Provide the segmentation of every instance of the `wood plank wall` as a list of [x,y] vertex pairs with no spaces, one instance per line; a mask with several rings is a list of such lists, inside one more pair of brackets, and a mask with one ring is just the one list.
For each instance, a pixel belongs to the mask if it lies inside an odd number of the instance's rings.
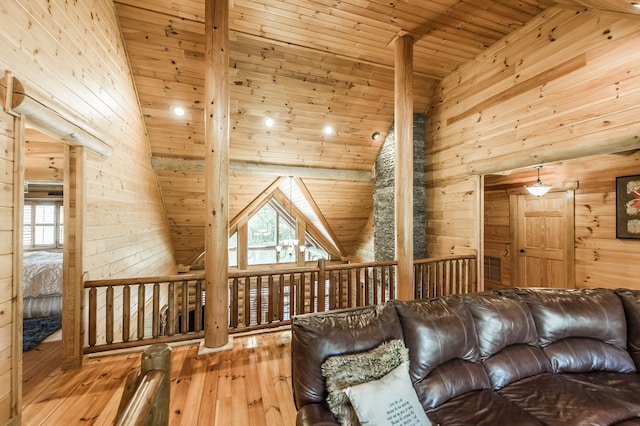
[[[529,167],[540,161],[538,155],[545,156],[571,148],[585,146],[605,140],[612,143],[639,139],[640,129],[637,124],[640,113],[640,52],[637,48],[637,40],[640,35],[640,21],[632,16],[567,8],[551,8],[442,80],[427,116],[427,185],[428,247],[430,255],[442,255],[478,249],[482,239],[467,224],[480,227],[481,203],[477,193],[480,183],[471,173],[472,163],[492,158],[496,163],[517,157],[520,167]],[[605,285],[601,281],[614,266],[603,268],[586,254],[597,240],[590,236],[590,242],[577,250],[576,281],[578,286]],[[576,180],[602,182],[599,189],[581,189],[583,199],[610,196],[612,176],[594,175],[579,176],[586,171],[578,169],[574,173]],[[626,274],[637,275],[637,268],[623,257],[611,258],[616,250],[634,248],[637,244],[618,241],[605,237],[607,250],[606,258],[625,265]],[[585,241],[586,222],[593,218],[586,207],[576,208],[576,240]],[[633,171],[633,165],[624,168]]]
[[21,384],[15,380],[19,378],[22,352],[22,348],[17,344],[16,339],[15,327],[22,324],[16,324],[16,320],[21,315],[15,299],[17,289],[13,284],[15,280],[13,265],[17,256],[14,245],[14,211],[13,207],[14,199],[14,117],[0,110],[0,424],[5,424],[9,419],[18,419],[19,411],[16,404],[20,400]]
[[[575,192],[575,287],[580,288],[598,287],[615,288],[623,287],[632,288],[640,288],[636,275],[637,271],[634,267],[636,258],[640,259],[640,240],[616,239],[616,190],[615,185],[616,177],[636,174],[640,174],[640,152],[621,155],[606,155],[575,160],[545,166],[541,175],[542,182],[557,186],[565,182],[578,182],[578,188]],[[485,181],[485,255],[501,259],[501,280],[497,282],[486,282],[487,289],[511,286],[511,274],[510,265],[512,249],[509,243],[509,198],[507,191],[511,188],[520,188],[535,181],[535,175],[530,171],[518,171],[506,176],[488,176]]]
[[[0,16],[0,38],[4,41],[0,56],[0,70],[10,70],[16,78],[41,91],[46,99],[41,100],[69,119],[96,133],[114,147],[114,154],[107,159],[88,152],[83,189],[85,194],[83,271],[89,279],[174,273],[176,267],[157,180],[150,164],[150,151],[112,0],[98,0],[90,2],[70,2],[62,0],[43,2],[17,0],[4,3]],[[11,183],[3,182],[0,210],[0,232],[11,233],[9,214],[11,210]],[[0,298],[12,284],[12,276],[6,274],[12,263],[12,256],[3,245],[0,256]],[[6,381],[6,363],[3,356],[0,388],[4,389],[0,401],[16,389]],[[3,148],[0,157],[3,179],[11,172],[12,162]],[[10,341],[2,337],[0,352],[11,350]],[[6,409],[0,409],[0,424],[8,420]],[[13,142],[0,142],[4,146]]]

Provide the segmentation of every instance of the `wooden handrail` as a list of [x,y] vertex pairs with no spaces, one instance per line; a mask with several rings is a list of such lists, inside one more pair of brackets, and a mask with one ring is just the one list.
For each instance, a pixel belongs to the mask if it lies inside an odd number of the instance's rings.
[[182,281],[199,280],[204,279],[204,273],[200,274],[182,274],[162,276],[131,278],[110,279],[94,280],[85,281],[84,286],[86,288],[90,288],[94,287],[97,288],[102,287],[130,285],[149,284]]

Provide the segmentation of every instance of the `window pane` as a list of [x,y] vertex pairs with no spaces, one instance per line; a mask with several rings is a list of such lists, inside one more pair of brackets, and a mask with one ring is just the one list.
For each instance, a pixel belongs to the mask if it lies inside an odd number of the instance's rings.
[[276,252],[274,248],[269,248],[261,249],[249,249],[248,254],[248,264],[252,265],[276,263]]
[[292,226],[283,219],[285,218],[279,217],[279,244],[283,244],[284,240],[295,239],[295,231]]
[[55,224],[55,205],[36,205],[35,216],[35,224]]
[[54,245],[55,241],[54,236],[54,226],[35,226],[35,245]]
[[272,245],[276,245],[275,236],[276,212],[272,207],[266,204],[248,220],[248,243],[249,247],[256,247]]
[[237,232],[235,232],[229,239],[228,245],[229,249],[228,254],[228,266],[237,266]]

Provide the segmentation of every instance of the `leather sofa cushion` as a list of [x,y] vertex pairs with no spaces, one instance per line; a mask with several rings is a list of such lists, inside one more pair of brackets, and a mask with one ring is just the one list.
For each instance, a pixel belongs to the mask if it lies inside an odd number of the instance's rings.
[[512,344],[537,344],[538,338],[533,318],[526,303],[515,295],[508,297],[495,293],[487,292],[464,296],[464,300],[472,315],[474,320],[481,357],[485,359]]
[[507,418],[510,425],[529,426],[542,426],[542,424],[521,409],[494,392],[486,390],[481,390],[468,393],[455,398],[433,410],[428,411],[427,414],[431,421],[440,425],[474,426],[481,425],[504,425]]
[[637,410],[627,404],[607,395],[596,392],[592,389],[577,382],[567,379],[563,374],[545,373],[528,378],[511,384],[497,391],[501,395],[511,402],[520,407],[544,424],[549,426],[584,425],[610,425],[637,416]]
[[595,371],[607,371],[623,373],[636,373],[636,367],[627,351],[618,347],[594,339],[574,337],[575,338],[567,338],[550,344],[544,347],[544,352],[550,360],[554,372],[581,373]]
[[622,302],[624,307],[627,320],[628,334],[628,350],[635,363],[637,369],[640,370],[640,291],[636,290],[625,290],[621,289],[616,291]]
[[334,311],[318,314],[311,314],[296,316],[292,319],[292,339],[291,343],[293,380],[294,400],[298,409],[305,404],[323,402],[327,396],[325,385],[325,379],[322,375],[321,366],[326,357],[370,350],[388,341],[403,338],[401,326],[394,307],[388,304]]
[[608,372],[596,372],[592,373],[572,374],[561,374],[564,378],[578,383],[585,388],[599,395],[610,397],[627,406],[637,414],[640,413],[640,374],[635,374]]
[[432,409],[460,395],[473,391],[490,388],[489,380],[483,367],[479,364],[459,359],[453,359],[435,368],[422,380],[414,384],[415,391],[423,407],[427,409]]
[[513,382],[541,373],[551,372],[551,366],[547,358],[541,348],[525,344],[510,345],[486,360],[483,364],[486,370],[492,386],[495,389],[499,389]]
[[424,407],[433,408],[461,394],[475,390],[490,388],[490,382],[483,367],[478,363],[480,356],[472,316],[461,297],[454,296],[444,298],[406,301],[394,301],[403,330],[405,345],[409,350],[410,366],[410,374],[419,398]]
[[582,337],[596,339],[626,350],[627,337],[625,313],[620,300],[614,292],[606,289],[583,289],[579,290],[563,289],[537,289],[533,290],[522,289],[518,292],[526,301],[534,318],[539,338],[539,344],[543,347],[559,340],[570,337]]

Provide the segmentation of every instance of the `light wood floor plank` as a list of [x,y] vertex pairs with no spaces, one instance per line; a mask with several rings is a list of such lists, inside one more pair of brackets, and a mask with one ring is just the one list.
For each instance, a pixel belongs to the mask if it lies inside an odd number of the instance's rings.
[[[253,336],[234,336],[234,348],[230,351],[198,355],[198,345],[178,346],[172,348],[170,425],[294,426],[295,412],[291,388],[289,331],[276,331]],[[62,358],[44,348],[25,353],[25,371],[23,425],[56,425],[65,424],[110,425],[115,417],[127,374],[140,367],[140,353],[123,354],[86,359],[82,369],[63,371],[58,367]]]

